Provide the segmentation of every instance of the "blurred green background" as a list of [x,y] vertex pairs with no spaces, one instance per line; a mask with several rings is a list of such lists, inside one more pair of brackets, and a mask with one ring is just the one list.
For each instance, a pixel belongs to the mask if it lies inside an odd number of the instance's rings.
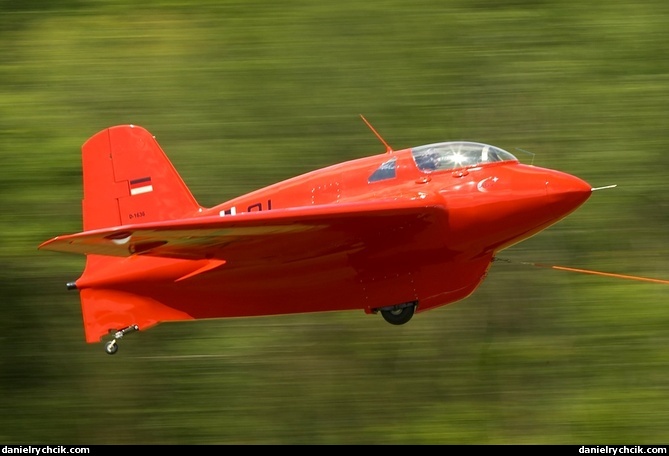
[[385,151],[358,116],[363,113],[395,149],[460,138],[491,143],[515,153],[523,161],[576,174],[595,186],[618,184],[618,188],[597,193],[571,217],[503,253],[505,258],[669,279],[667,264],[669,56],[669,3],[663,0],[525,1],[466,0],[356,1],[96,0],[0,0],[0,234],[2,319],[0,335],[0,442],[7,444],[208,444],[528,444],[666,444],[669,436],[669,287],[496,262],[483,286],[465,301],[416,316],[409,325],[394,328],[379,317],[351,312],[165,324],[124,338],[117,356],[106,355],[101,344],[85,344],[77,294],[65,291],[65,283],[80,277],[84,258],[36,250],[40,241],[81,230],[81,144],[94,133],[113,124],[135,123],[152,131],[200,203],[207,207],[276,181],[341,161]]

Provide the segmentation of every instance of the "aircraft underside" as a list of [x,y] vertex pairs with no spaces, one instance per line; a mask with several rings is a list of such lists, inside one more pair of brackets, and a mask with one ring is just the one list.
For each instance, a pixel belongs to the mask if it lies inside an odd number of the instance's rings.
[[128,265],[139,269],[143,267],[141,259],[111,259],[119,264],[105,269],[105,280],[95,284],[85,274],[79,282],[94,285],[80,289],[87,342],[96,342],[109,333],[117,335],[111,343],[115,352],[117,339],[125,334],[124,330],[144,330],[161,322],[172,321],[351,310],[360,309],[368,313],[380,312],[390,324],[403,324],[409,321],[413,314],[461,300],[473,292],[483,279],[491,261],[490,255],[467,261],[426,261],[418,266],[414,260],[386,258],[374,268],[358,270],[350,265],[350,254],[334,256],[326,261],[322,259],[278,266],[256,267],[251,271],[244,267],[236,268],[224,264],[215,269],[180,280],[183,272],[173,264],[192,263],[188,260],[165,260],[152,274],[147,270],[140,280],[114,280],[112,268],[128,274]]

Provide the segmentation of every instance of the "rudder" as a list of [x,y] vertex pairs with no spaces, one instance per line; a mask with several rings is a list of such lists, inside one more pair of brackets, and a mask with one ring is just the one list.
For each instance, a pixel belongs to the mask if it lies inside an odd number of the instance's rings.
[[153,136],[144,128],[132,125],[121,125],[108,128],[97,133],[87,140],[82,147],[83,190],[84,198],[82,202],[83,222],[84,231],[133,223],[141,223],[168,220],[196,215],[200,207],[187,187]]

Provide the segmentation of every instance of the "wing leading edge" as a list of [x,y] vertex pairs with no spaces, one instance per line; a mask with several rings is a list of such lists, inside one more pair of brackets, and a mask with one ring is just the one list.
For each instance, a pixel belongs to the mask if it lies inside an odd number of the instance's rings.
[[412,199],[346,203],[242,213],[231,216],[206,216],[141,224],[125,225],[107,229],[100,229],[56,237],[41,244],[39,249],[87,255],[91,254],[121,257],[136,255],[195,260],[204,259],[287,262],[327,254],[334,251],[357,250],[391,236],[400,236],[405,242],[435,223],[435,218],[447,214],[442,200],[426,196]]

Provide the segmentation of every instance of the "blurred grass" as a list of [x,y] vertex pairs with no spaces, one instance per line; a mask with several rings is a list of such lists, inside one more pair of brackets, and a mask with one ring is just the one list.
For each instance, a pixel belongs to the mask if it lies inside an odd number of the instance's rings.
[[343,160],[381,152],[384,148],[357,117],[363,113],[392,146],[399,148],[452,139],[468,139],[535,152],[534,163],[579,175],[595,186],[618,184],[616,189],[596,193],[582,209],[550,229],[504,253],[509,258],[669,279],[667,268],[666,100],[669,94],[669,5],[658,0],[589,2],[401,1],[352,2],[184,1],[179,0],[30,2],[0,2],[0,190],[3,275],[0,279],[4,309],[0,354],[0,441],[21,444],[176,443],[492,443],[665,444],[669,425],[666,287],[495,263],[482,288],[464,302],[417,316],[408,326],[396,328],[359,312],[168,324],[126,338],[118,356],[105,356],[100,346],[84,344],[78,298],[63,286],[80,275],[83,259],[37,251],[37,244],[55,235],[80,231],[80,146],[90,135],[110,125],[135,122],[153,132],[202,205],[212,205],[267,184]]

